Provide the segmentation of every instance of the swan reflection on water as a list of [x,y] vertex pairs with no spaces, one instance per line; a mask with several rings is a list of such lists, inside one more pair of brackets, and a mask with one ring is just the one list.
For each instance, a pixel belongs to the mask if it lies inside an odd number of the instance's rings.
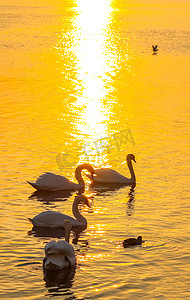
[[[76,192],[72,190],[54,191],[47,191],[35,190],[37,191],[33,192],[29,198],[30,199],[35,199],[38,201],[42,201],[44,204],[48,204],[52,202],[56,202],[65,201],[75,193]],[[76,195],[81,195],[83,192],[84,194],[84,188],[82,188],[77,191]]]
[[[60,238],[65,238],[65,228],[47,228],[33,227],[32,230],[28,231],[28,235],[32,235],[35,237],[40,237],[45,238],[43,237],[62,239]],[[87,247],[89,244],[88,239],[86,239],[86,234],[85,232],[86,226],[82,227],[72,227],[72,243],[75,245],[79,245],[79,249],[80,247],[82,248]]]
[[[130,187],[134,187],[137,185],[135,184],[125,184],[127,185],[119,184],[96,184],[95,186],[94,184],[92,188],[91,186],[91,190],[95,191],[94,192],[94,196],[103,195],[105,193],[107,196],[107,192],[116,191],[122,188]],[[110,194],[111,196],[111,193]]]
[[129,199],[127,203],[127,207],[126,214],[129,216],[131,216],[134,212],[135,194],[135,186],[137,185],[134,185],[136,184],[132,185],[128,194],[128,197]]
[[76,266],[72,266],[74,267],[69,267],[64,269],[55,271],[45,270],[46,269],[43,270],[45,285],[48,290],[49,294],[52,296],[59,296],[61,295],[70,296],[69,299],[77,299],[74,295],[74,294],[70,289],[72,288],[76,270]]
[[[65,237],[65,229],[61,227],[59,228],[53,228],[37,227],[33,226],[32,230],[28,231],[28,235],[32,235],[35,237],[42,237],[57,238],[61,238]],[[77,244],[78,240],[79,240],[80,234],[81,233],[86,229],[86,226],[81,226],[79,227],[72,227],[73,235],[74,235],[73,240],[76,241],[72,243]]]
[[113,184],[102,185],[97,185],[95,189],[95,187],[93,187],[94,193],[93,197],[96,196],[101,196],[105,195],[105,196],[109,195],[112,196],[112,194],[108,192],[112,191],[116,191],[122,188],[130,187],[130,189],[128,193],[128,199],[127,203],[128,209],[134,208],[135,196],[135,191],[136,183],[133,184],[124,186],[123,185]]

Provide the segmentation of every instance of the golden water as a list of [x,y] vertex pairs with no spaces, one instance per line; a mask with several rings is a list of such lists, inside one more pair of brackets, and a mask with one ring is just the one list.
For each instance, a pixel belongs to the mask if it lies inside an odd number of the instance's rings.
[[[186,1],[130,1],[92,0],[48,1],[21,1],[2,0],[0,4],[0,30],[1,34],[0,53],[0,80],[2,153],[1,157],[2,183],[0,236],[1,240],[0,294],[2,299],[44,299],[51,295],[63,299],[103,299],[107,300],[128,299],[189,299],[189,226],[189,155],[189,74],[190,64],[189,15],[190,3]],[[88,221],[88,228],[79,236],[78,245],[74,245],[78,261],[76,272],[67,276],[63,274],[49,278],[43,274],[42,265],[44,244],[51,239],[30,232],[32,228],[26,219],[50,208],[71,215],[71,207],[75,194],[68,196],[62,193],[29,197],[34,191],[25,181],[34,180],[44,172],[49,171],[66,176],[73,180],[74,169],[79,163],[88,161],[95,167],[110,167],[128,176],[125,158],[127,153],[134,153],[137,161],[134,167],[138,183],[133,191],[128,187],[112,191],[97,191],[90,189],[88,180],[86,194],[93,197],[93,207],[83,212]],[[121,243],[126,237],[142,235],[145,242],[142,247],[123,249]],[[158,44],[159,52],[153,56],[151,44]],[[123,138],[122,143],[115,135]]]

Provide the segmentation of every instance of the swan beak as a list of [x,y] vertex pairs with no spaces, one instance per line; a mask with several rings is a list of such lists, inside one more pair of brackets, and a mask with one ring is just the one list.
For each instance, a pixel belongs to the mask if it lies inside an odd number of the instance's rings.
[[134,159],[133,160],[136,164],[136,160]]
[[91,208],[91,204],[89,200],[90,199],[86,199],[85,204],[90,208]]

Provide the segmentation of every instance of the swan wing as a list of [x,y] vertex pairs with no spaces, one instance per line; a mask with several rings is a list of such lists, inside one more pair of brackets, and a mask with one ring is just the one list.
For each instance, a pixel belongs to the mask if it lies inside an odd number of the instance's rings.
[[76,264],[76,259],[75,252],[72,245],[65,241],[57,241],[51,240],[53,241],[48,242],[45,247],[45,251],[44,268],[52,270],[60,269],[70,266],[68,265],[72,266]]
[[64,254],[60,253],[52,253],[51,255],[47,255],[44,260],[44,264],[43,267],[48,270],[61,270],[61,269],[69,267],[69,263]]
[[71,266],[75,265],[76,261],[76,258],[74,249],[72,245],[65,241],[58,241],[56,244],[56,250],[58,250],[58,251],[66,256]]
[[96,183],[126,183],[124,184],[130,183],[130,179],[127,178],[114,170],[113,170],[109,168],[103,168],[95,170],[95,172],[96,176],[93,177],[93,181]]
[[72,245],[67,242],[63,240],[59,241],[55,242],[57,241],[51,240],[53,241],[48,242],[45,247],[45,252],[46,256],[52,254],[56,254],[61,253],[67,256],[69,255],[71,256],[75,256],[75,253]]
[[74,226],[80,226],[82,225],[80,222],[73,218],[69,216],[58,212],[50,211],[45,211],[36,216],[32,219],[29,219],[35,227],[49,227],[54,228],[59,227],[63,227],[64,223],[65,220],[67,219],[71,221],[73,227]]
[[69,190],[76,189],[78,188],[78,184],[76,184],[68,180],[66,177],[59,175],[54,174],[54,173],[47,172],[38,177],[36,183],[27,182],[31,185],[38,190],[55,190],[53,191],[60,190]]

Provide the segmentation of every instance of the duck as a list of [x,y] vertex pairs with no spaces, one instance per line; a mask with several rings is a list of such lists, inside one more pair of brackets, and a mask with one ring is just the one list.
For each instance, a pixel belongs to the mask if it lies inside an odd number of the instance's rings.
[[70,267],[76,265],[76,259],[75,252],[73,247],[69,242],[70,233],[72,226],[72,222],[71,224],[70,220],[66,219],[64,222],[65,234],[65,241],[63,240],[57,241],[53,240],[47,243],[44,248],[45,252],[45,257],[43,261],[43,268],[46,270],[59,270]]
[[85,174],[91,181],[94,184],[119,184],[130,185],[136,183],[136,179],[132,164],[132,162],[133,160],[136,164],[135,156],[132,154],[128,154],[126,158],[127,163],[131,176],[131,178],[128,178],[122,175],[116,171],[109,168],[107,168],[95,169],[95,172],[92,177],[90,174]]
[[84,188],[85,184],[81,174],[82,170],[86,169],[86,170],[90,172],[92,179],[94,174],[94,170],[91,165],[87,163],[83,163],[78,166],[75,170],[75,177],[78,182],[78,184],[72,182],[67,179],[66,177],[49,172],[47,172],[38,177],[35,183],[33,182],[27,181],[27,183],[28,183],[37,190],[55,191],[62,190],[77,190],[83,188]]
[[156,48],[159,46],[155,45],[156,46],[152,45],[152,48],[153,52],[156,52],[160,49]]
[[124,248],[130,247],[133,246],[140,245],[145,242],[142,240],[142,236],[138,236],[137,238],[131,238],[125,239],[122,243]]
[[60,212],[50,211],[46,211],[39,214],[33,218],[28,218],[28,220],[32,223],[34,227],[53,228],[59,228],[64,226],[64,222],[67,218],[71,223],[73,227],[77,227],[82,226],[87,227],[87,222],[86,218],[79,212],[78,204],[83,203],[90,207],[89,201],[87,197],[84,195],[78,195],[74,200],[73,202],[72,209],[73,214],[75,218],[69,216],[61,213]]

